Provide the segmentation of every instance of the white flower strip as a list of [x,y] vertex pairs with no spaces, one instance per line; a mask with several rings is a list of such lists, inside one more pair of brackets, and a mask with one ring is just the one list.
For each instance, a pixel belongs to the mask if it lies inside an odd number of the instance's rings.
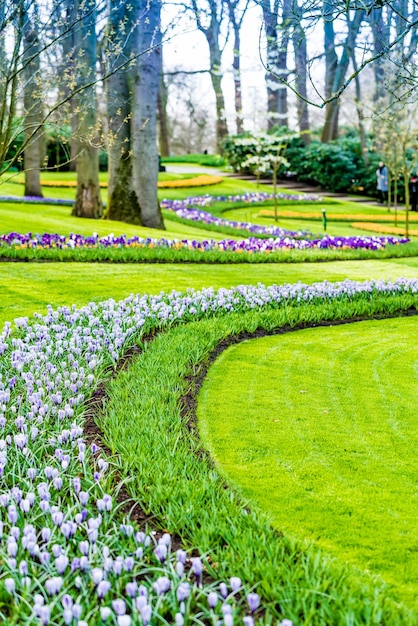
[[173,292],[156,296],[132,296],[120,302],[109,300],[79,308],[49,308],[48,315],[16,319],[16,331],[7,322],[0,336],[0,556],[1,560],[0,585],[10,597],[9,613],[0,615],[6,622],[10,615],[20,624],[100,624],[109,619],[110,624],[152,623],[152,616],[168,611],[176,624],[181,624],[195,616],[208,620],[215,610],[224,624],[233,624],[234,615],[244,617],[244,623],[251,624],[258,602],[253,593],[238,603],[237,595],[242,596],[241,580],[232,578],[229,584],[201,586],[201,559],[190,560],[184,552],[171,553],[169,534],[157,539],[136,530],[128,519],[118,520],[108,463],[96,445],[88,446],[83,436],[83,414],[85,403],[106,368],[114,364],[138,335],[180,323],[227,313],[326,301],[368,298],[380,293],[391,294],[418,293],[418,279],[399,279],[395,281],[320,283],[310,286],[299,283],[280,286],[241,286],[230,289]]

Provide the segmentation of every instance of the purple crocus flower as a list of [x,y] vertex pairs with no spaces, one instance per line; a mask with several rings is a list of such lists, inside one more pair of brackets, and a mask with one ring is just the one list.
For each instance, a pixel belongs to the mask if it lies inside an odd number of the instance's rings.
[[240,578],[236,577],[231,577],[230,579],[230,583],[232,591],[235,592],[242,587],[242,582]]
[[157,595],[162,595],[166,593],[170,588],[171,587],[171,583],[168,577],[164,576],[158,578],[153,585],[153,588]]
[[168,551],[167,546],[164,544],[158,544],[154,551],[154,553],[158,560],[162,563],[166,560]]
[[152,609],[150,605],[146,604],[140,608],[140,613],[144,626],[147,626],[150,622],[151,617],[152,613]]
[[112,601],[112,607],[116,615],[124,615],[126,612],[126,605],[124,601],[120,599],[117,599]]
[[215,608],[219,600],[218,595],[215,591],[213,591],[208,594],[207,602],[208,601],[209,608]]
[[260,604],[260,598],[258,594],[256,593],[251,593],[247,595],[247,600],[251,614],[252,614],[256,611]]
[[111,588],[111,584],[109,581],[105,580],[101,580],[98,584],[96,589],[98,597],[101,599],[109,592]]
[[176,592],[177,598],[179,602],[186,600],[190,593],[190,584],[186,582],[182,582],[178,587]]
[[16,586],[15,581],[11,578],[6,578],[4,581],[4,585],[7,592],[11,594],[12,594],[15,592]]

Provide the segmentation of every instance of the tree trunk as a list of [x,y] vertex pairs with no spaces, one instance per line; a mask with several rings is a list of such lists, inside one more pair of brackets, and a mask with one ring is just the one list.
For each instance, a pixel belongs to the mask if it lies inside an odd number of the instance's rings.
[[[349,16],[347,14],[347,23],[348,31],[345,42],[342,45],[342,53],[340,59],[335,67],[335,57],[331,50],[328,50],[331,59],[333,60],[332,71],[333,83],[328,77],[326,87],[327,97],[332,97],[343,86],[350,59],[354,52],[355,41],[361,25],[364,15],[364,10],[357,10],[352,21],[349,20]],[[339,101],[339,97],[331,101],[326,104],[325,121],[321,137],[321,141],[325,143],[338,138]],[[326,42],[330,32],[330,26],[332,23],[325,20],[326,36]]]
[[323,128],[321,136],[321,142],[327,143],[338,138],[339,126],[339,101],[340,100],[336,99],[328,103],[327,103],[325,111],[325,119]]
[[301,25],[301,17],[299,7],[297,7],[298,13],[296,17],[293,33],[293,42],[295,66],[296,73],[295,80],[295,86],[297,91],[300,95],[296,100],[298,119],[298,125],[302,141],[307,145],[310,143],[310,124],[308,107],[306,102],[307,96],[307,49],[305,33]]
[[[366,131],[364,123],[364,116],[362,99],[361,88],[361,84],[359,74],[355,78],[355,85],[356,99],[355,99],[358,118],[361,151],[363,160],[366,165],[368,164],[368,155],[366,137]],[[355,53],[354,51],[352,58],[353,67],[356,72],[357,69],[357,63],[355,57]]]
[[221,84],[222,77],[219,73],[219,66],[211,63],[211,81],[215,93],[216,105],[216,145],[217,153],[222,153],[223,147],[222,148],[223,140],[228,136],[228,131],[225,113],[225,102]]
[[[63,78],[63,100],[65,100],[73,90],[73,82],[75,79],[75,57],[76,53],[75,44],[75,32],[78,27],[76,23],[77,17],[77,3],[70,0],[63,0],[63,17],[61,27],[65,34],[61,37],[62,54],[63,60],[60,72]],[[70,171],[75,172],[78,147],[77,137],[78,123],[78,117],[76,113],[76,102],[74,98],[69,98],[65,105],[66,117],[66,123],[71,127],[71,135],[69,141],[69,161],[68,166]],[[68,25],[72,26],[67,33]]]
[[167,103],[168,99],[167,88],[162,72],[161,71],[160,86],[158,96],[158,110],[159,132],[159,147],[161,156],[166,157],[170,156],[169,127],[167,111]]
[[109,62],[110,75],[107,81],[108,145],[109,166],[107,218],[142,225],[141,210],[133,187],[131,145],[132,90],[129,67],[125,67],[114,71],[130,58],[132,50],[130,39],[124,40],[125,30],[121,30],[121,24],[127,29],[133,26],[133,19],[132,12],[126,10],[126,4],[124,0],[112,0],[110,6],[107,42],[107,58]]
[[[5,33],[0,33],[0,51],[2,55],[0,59],[0,68],[3,73],[3,78],[0,82],[0,93],[2,98],[0,104],[0,171],[6,170],[14,164],[15,160],[7,160],[7,154],[13,140],[13,128],[18,100],[19,73],[20,59],[20,51],[22,42],[25,11],[22,1],[16,9],[16,25],[13,32],[13,41],[6,41]],[[6,51],[9,45],[11,46],[10,58],[7,57]],[[5,7],[2,2],[2,14],[3,24],[5,19],[4,12]]]
[[30,16],[26,13],[24,27],[24,50],[23,54],[24,72],[24,139],[25,145],[24,150],[25,196],[43,197],[40,179],[40,169],[42,157],[42,122],[43,118],[42,93],[40,70],[40,48],[39,39],[36,27],[36,17],[31,21]]
[[158,200],[157,188],[159,163],[157,147],[157,127],[156,112],[161,70],[161,38],[160,21],[161,3],[144,0],[135,0],[131,3],[134,8],[133,13],[140,21],[139,27],[135,29],[134,48],[135,53],[142,53],[138,60],[133,74],[133,106],[132,129],[133,173],[134,189],[138,203],[141,208],[143,225],[153,228],[164,228],[162,216]]
[[243,131],[242,108],[242,87],[241,82],[240,59],[240,30],[239,25],[235,22],[233,23],[234,33],[233,66],[234,90],[234,96],[236,120],[236,130],[237,134],[241,134]]
[[288,77],[287,60],[287,55],[289,40],[289,26],[288,21],[291,15],[291,8],[289,0],[283,0],[282,21],[280,26],[278,12],[280,3],[276,0],[271,8],[270,0],[263,0],[262,4],[264,25],[265,29],[267,44],[267,66],[268,70],[266,74],[268,122],[268,131],[277,125],[288,126],[288,118],[287,85],[282,81],[286,81]]
[[83,90],[74,99],[78,108],[77,149],[76,167],[77,175],[77,187],[76,198],[72,214],[79,217],[94,218],[102,217],[103,209],[100,194],[99,180],[98,151],[95,145],[97,130],[97,107],[94,86],[89,84],[94,82],[97,57],[96,48],[96,21],[95,0],[85,0],[77,4],[81,19],[75,33],[75,41],[77,53],[75,60],[75,72],[77,79],[77,86]]

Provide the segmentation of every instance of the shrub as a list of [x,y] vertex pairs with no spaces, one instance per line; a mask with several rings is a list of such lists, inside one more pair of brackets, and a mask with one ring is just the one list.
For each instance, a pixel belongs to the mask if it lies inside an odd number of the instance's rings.
[[347,191],[356,183],[361,181],[364,170],[364,163],[361,156],[354,149],[352,139],[343,141],[336,141],[325,144],[318,141],[313,142],[305,148],[299,148],[287,157],[291,165],[291,170],[297,172],[297,179],[313,184],[317,184],[332,191]]

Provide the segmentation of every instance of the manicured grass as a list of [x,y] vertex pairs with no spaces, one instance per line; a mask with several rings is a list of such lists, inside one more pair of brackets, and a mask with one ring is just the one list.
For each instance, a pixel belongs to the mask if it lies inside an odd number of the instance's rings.
[[150,229],[143,227],[105,219],[97,220],[86,218],[81,219],[71,215],[71,207],[65,206],[0,203],[0,233],[18,232],[23,233],[29,232],[38,233],[57,233],[65,235],[72,233],[90,235],[95,232],[102,236],[110,234],[149,237],[192,238],[201,240],[206,238],[221,239],[225,237],[222,233],[206,233],[200,229],[193,226],[171,221],[167,218],[165,222],[166,230]]
[[164,157],[161,158],[162,163],[172,163],[180,165],[188,165],[192,164],[195,165],[219,167],[225,165],[225,161],[220,155],[202,154],[187,154],[183,155]]
[[48,304],[56,306],[77,304],[81,306],[91,301],[99,301],[111,297],[117,300],[126,297],[132,293],[146,293],[155,294],[173,289],[183,291],[190,287],[200,289],[209,285],[215,288],[227,288],[239,284],[281,284],[301,281],[309,284],[326,279],[330,281],[343,280],[347,277],[356,280],[364,280],[376,277],[383,278],[416,277],[418,273],[418,256],[412,258],[363,261],[342,261],[338,263],[327,262],[316,264],[225,265],[221,266],[213,265],[187,264],[154,265],[144,264],[127,265],[72,263],[0,263],[0,283],[2,287],[2,296],[0,300],[0,325],[21,316],[29,316],[36,312],[45,312]]
[[270,515],[276,529],[294,537],[309,540],[341,561],[382,576],[408,605],[418,608],[418,560],[415,529],[418,514],[416,452],[418,441],[418,424],[416,409],[418,401],[416,340],[418,317],[304,330],[278,337],[267,337],[233,346],[221,355],[210,369],[199,398],[198,414],[202,441],[228,482],[238,486],[242,493]]
[[[382,581],[349,565],[331,559],[314,546],[293,539],[290,535],[276,533],[259,507],[251,507],[237,492],[225,487],[225,480],[202,452],[196,436],[194,423],[187,425],[187,415],[182,420],[180,408],[182,396],[194,385],[189,378],[208,357],[220,340],[244,331],[253,332],[258,328],[272,330],[283,325],[344,318],[359,314],[371,314],[416,305],[416,297],[377,297],[349,303],[345,302],[282,307],[278,310],[228,316],[178,327],[160,335],[144,347],[144,351],[128,370],[120,373],[110,387],[110,403],[100,421],[108,446],[119,453],[123,467],[122,474],[128,478],[127,487],[133,498],[139,499],[161,527],[180,535],[185,544],[211,553],[212,564],[218,575],[231,569],[248,582],[254,584],[274,615],[290,617],[297,624],[323,625],[372,624],[415,624],[417,614],[392,601],[397,592],[384,585]],[[157,458],[159,471],[154,471]]]

